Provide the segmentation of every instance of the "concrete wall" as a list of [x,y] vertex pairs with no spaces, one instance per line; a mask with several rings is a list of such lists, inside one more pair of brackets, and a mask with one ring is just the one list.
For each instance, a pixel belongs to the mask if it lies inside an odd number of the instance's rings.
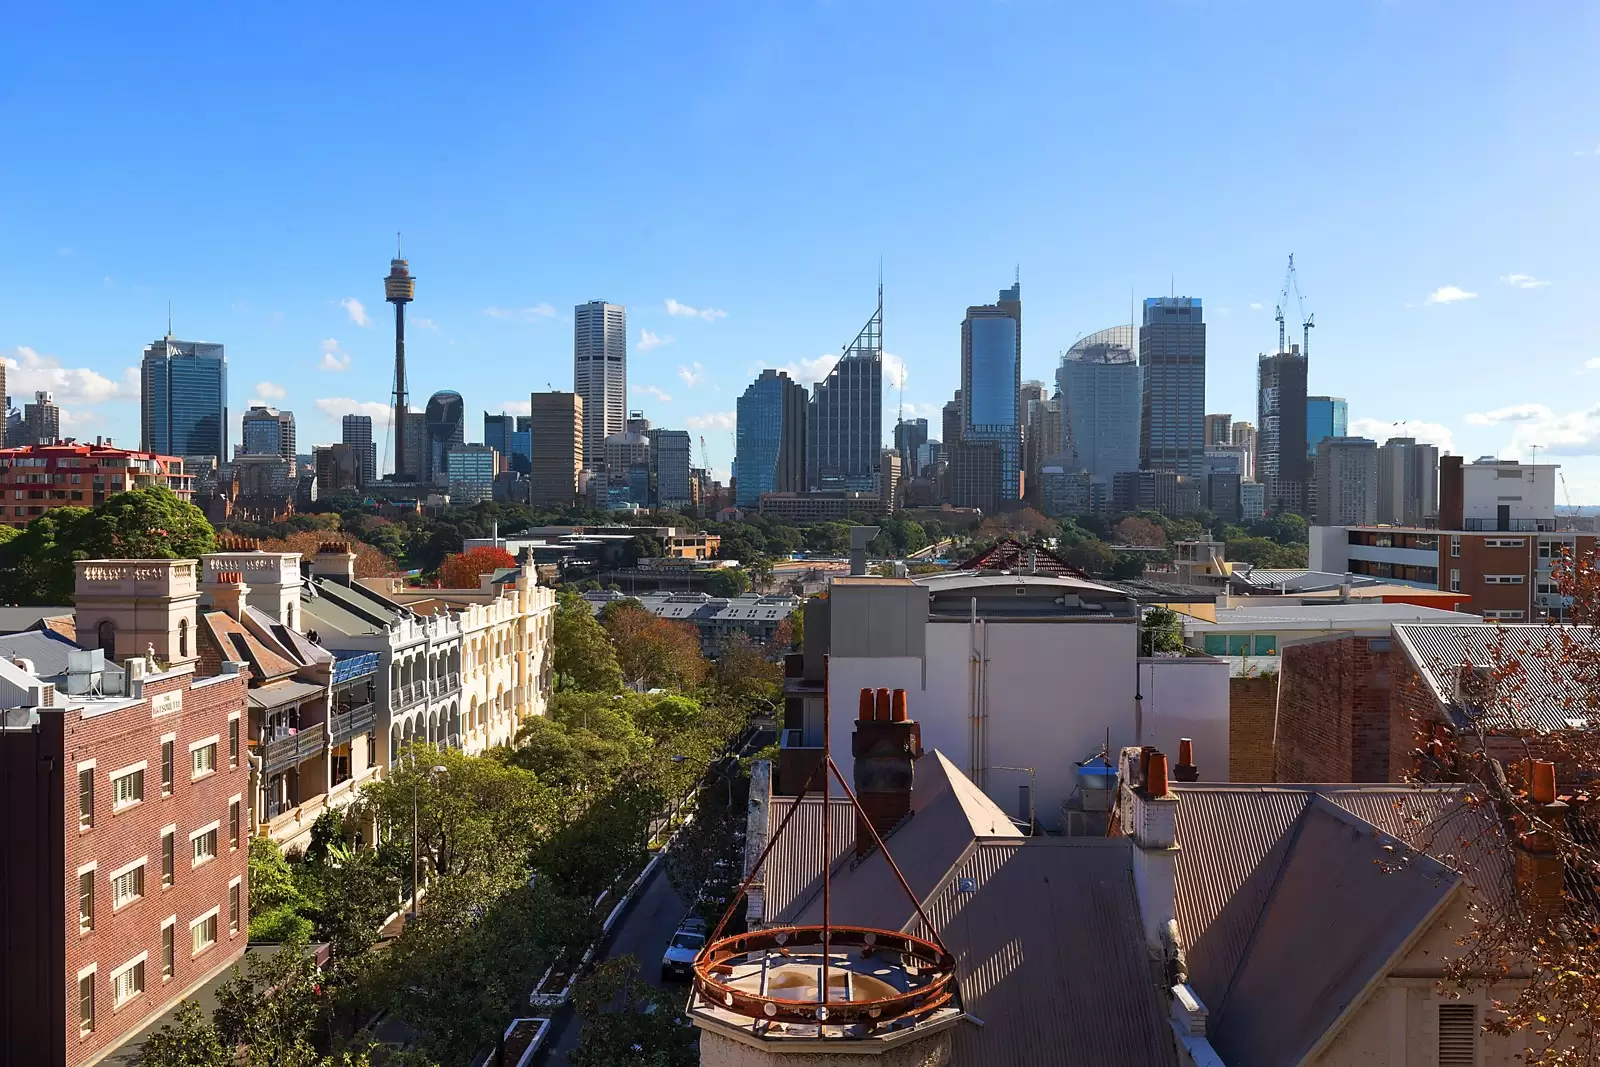
[[1229,722],[1230,694],[1229,663],[1214,657],[1146,658],[1140,661],[1143,731],[1142,742],[1161,749],[1176,764],[1179,738],[1192,738],[1201,781],[1229,781],[1231,739]]
[[[1059,827],[1061,804],[1075,788],[1075,764],[1100,752],[1109,728],[1112,751],[1136,743],[1134,693],[1137,648],[1133,620],[984,622],[928,622],[925,658],[866,659],[835,656],[830,659],[829,680],[833,757],[847,777],[852,775],[850,736],[861,687],[907,688],[911,716],[921,723],[924,749],[939,748],[1011,815],[1019,813],[1019,787],[1028,784],[1028,773],[994,769],[1003,766],[1034,768],[1034,803],[1040,821],[1050,828]],[[972,740],[972,649],[975,636],[981,649],[987,629],[986,696],[986,771],[975,767]],[[1156,668],[1165,729],[1173,730],[1172,749],[1176,750],[1176,724],[1184,718],[1177,688]],[[1206,742],[1226,751],[1226,669],[1215,688],[1204,671],[1195,672],[1222,695],[1201,719],[1216,719],[1215,740]]]

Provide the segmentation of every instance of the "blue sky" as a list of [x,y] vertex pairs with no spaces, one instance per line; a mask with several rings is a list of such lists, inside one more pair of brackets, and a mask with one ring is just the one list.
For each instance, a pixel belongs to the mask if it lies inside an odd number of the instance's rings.
[[959,319],[1021,272],[1026,376],[1047,379],[1076,336],[1126,320],[1131,298],[1175,291],[1204,298],[1210,324],[1207,409],[1253,418],[1255,356],[1276,343],[1272,311],[1290,251],[1315,320],[1310,389],[1348,397],[1354,429],[1386,436],[1396,421],[1461,453],[1561,457],[1575,501],[1600,504],[1600,345],[1592,325],[1600,289],[1595,209],[1600,167],[1600,7],[1470,3],[803,3],[785,3],[433,5],[23,5],[10,13],[0,47],[0,350],[13,364],[11,394],[54,388],[72,433],[137,442],[137,357],[163,331],[170,299],[178,336],[227,344],[234,418],[259,398],[296,411],[302,448],[337,438],[337,415],[389,399],[393,326],[380,286],[399,229],[419,284],[408,344],[413,403],[444,387],[463,393],[477,438],[483,410],[525,410],[530,389],[571,388],[571,306],[598,297],[629,306],[631,402],[659,424],[703,432],[715,468],[727,470],[735,397],[763,365],[801,369],[808,383],[871,313],[880,256],[886,284],[885,348],[904,364],[906,409],[936,419],[959,379]]

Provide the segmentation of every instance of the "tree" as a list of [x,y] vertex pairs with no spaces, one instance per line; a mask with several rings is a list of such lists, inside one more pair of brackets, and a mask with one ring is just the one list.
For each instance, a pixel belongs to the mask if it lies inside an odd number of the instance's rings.
[[709,666],[700,650],[698,629],[692,624],[661,619],[634,602],[609,603],[603,614],[603,626],[616,652],[616,660],[626,684],[638,691],[654,688],[692,689],[705,678]]
[[[736,632],[724,641],[708,679],[711,686],[720,693],[724,701],[751,710],[764,712],[780,697],[783,681],[783,666],[769,655],[769,649],[758,644],[746,634]],[[786,650],[787,645],[778,645],[779,650]]]
[[708,571],[705,575],[705,588],[707,593],[714,597],[734,597],[745,593],[748,588],[748,580],[743,570],[739,568],[724,567]]
[[558,677],[558,687],[593,692],[612,693],[622,688],[623,680],[616,653],[606,632],[595,619],[586,600],[577,594],[563,591],[558,596],[553,639],[553,665]]
[[481,546],[445,558],[439,567],[441,580],[446,588],[457,589],[477,589],[482,575],[491,573],[499,569],[516,567],[516,561],[510,554],[502,549],[488,546]]
[[1157,605],[1146,610],[1142,618],[1140,640],[1140,655],[1151,656],[1165,654],[1181,654],[1184,648],[1182,619],[1178,614],[1167,608]]
[[1097,539],[1090,538],[1079,542],[1067,548],[1062,555],[1067,562],[1092,576],[1109,576],[1117,562],[1118,557],[1108,545]]
[[1261,567],[1294,568],[1307,566],[1307,550],[1305,545],[1284,545],[1264,537],[1248,537],[1230,540],[1225,543],[1226,556],[1229,561],[1248,563]]
[[306,940],[312,933],[312,922],[306,914],[311,905],[296,880],[293,870],[277,844],[265,836],[250,839],[248,862],[249,907],[250,913],[249,934],[251,942],[270,943],[287,943]]
[[618,1064],[637,1064],[646,1067],[695,1067],[700,1058],[695,1046],[695,1029],[682,1011],[682,996],[648,985],[639,975],[639,961],[629,954],[600,963],[574,991],[573,1002],[583,1024],[579,1044],[569,1056],[574,1067],[613,1067]]
[[86,558],[122,558],[127,559],[196,558],[215,549],[215,532],[201,511],[164,486],[149,486],[113,495],[96,508],[81,530]]
[[763,554],[752,557],[744,564],[749,574],[749,580],[752,591],[759,593],[767,589],[773,581],[774,569],[772,561],[769,556]]
[[1130,516],[1118,522],[1113,531],[1117,543],[1142,547],[1162,548],[1167,544],[1167,535],[1157,523],[1149,519],[1137,516]]
[[75,583],[75,560],[92,558],[84,545],[84,529],[92,514],[88,509],[73,507],[55,508],[34,519],[14,537],[0,546],[0,589],[6,602],[16,604],[46,604],[65,605],[73,603]]
[[323,531],[292,531],[280,538],[261,539],[261,549],[270,552],[297,552],[307,559],[314,558],[323,545],[338,543],[346,550],[355,554],[356,577],[382,577],[394,574],[399,568],[394,559],[366,541],[351,538],[346,534]]
[[174,1021],[163,1026],[146,1040],[140,1058],[141,1067],[222,1067],[230,1063],[215,1028],[194,1000],[184,1000],[178,1007]]

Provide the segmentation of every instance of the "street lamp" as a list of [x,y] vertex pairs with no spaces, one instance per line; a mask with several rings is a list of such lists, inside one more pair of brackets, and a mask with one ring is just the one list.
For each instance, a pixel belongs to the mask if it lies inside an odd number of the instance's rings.
[[[418,913],[420,884],[419,873],[419,827],[418,782],[416,777],[413,777],[413,851],[412,860],[413,888],[411,919],[415,919]],[[441,765],[435,765],[428,770],[426,777],[431,782],[436,775],[448,772],[447,768]],[[415,753],[413,748],[411,755],[412,768],[415,772]]]

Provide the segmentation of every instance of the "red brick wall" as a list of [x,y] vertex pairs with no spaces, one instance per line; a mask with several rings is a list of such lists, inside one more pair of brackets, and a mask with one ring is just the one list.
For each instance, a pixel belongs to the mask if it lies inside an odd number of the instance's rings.
[[[228,720],[231,713],[247,714],[244,674],[193,687],[191,674],[148,683],[142,705],[93,717],[70,713],[66,725],[62,804],[65,841],[65,1026],[68,1067],[79,1064],[134,1031],[220,968],[234,962],[245,949],[248,924],[246,872],[249,830],[249,770],[242,728],[238,766],[229,767]],[[147,856],[143,896],[113,913],[110,874],[140,856]],[[145,760],[144,801],[113,813],[110,773]],[[111,974],[140,952],[147,952],[144,993],[115,1009]],[[95,1032],[80,1040],[77,1023],[79,970],[96,964]],[[95,862],[95,930],[81,935],[78,928],[78,868]],[[79,831],[77,763],[95,760],[94,827]],[[217,943],[192,959],[189,923],[214,907],[218,908]],[[190,833],[213,822],[219,823],[217,857],[192,869]],[[192,782],[190,743],[215,735],[218,739],[216,771]],[[174,733],[174,788],[171,796],[161,796],[161,737]],[[175,915],[175,976],[162,979],[162,924]],[[162,830],[175,824],[174,886],[162,888]],[[239,931],[229,933],[229,882],[241,878]],[[182,707],[153,717],[151,697],[182,690]],[[238,849],[230,848],[229,801],[239,796],[241,837]]]
[[1396,777],[1392,748],[1400,740],[1392,737],[1390,699],[1390,640],[1386,638],[1343,637],[1285,646],[1278,706],[1274,780],[1282,782],[1330,783],[1391,781]]
[[1249,677],[1230,678],[1228,782],[1270,782],[1274,780],[1274,734],[1280,676],[1274,673]]
[[[1523,612],[1522,621],[1531,621],[1534,590],[1534,574],[1538,534],[1518,532],[1441,534],[1439,588],[1450,588],[1450,573],[1453,568],[1461,571],[1460,591],[1472,596],[1471,611],[1480,614],[1487,610],[1511,610]],[[1524,576],[1521,584],[1485,584],[1484,575],[1512,574]],[[1486,542],[1522,540],[1522,547],[1489,547]],[[1451,537],[1460,537],[1461,555],[1455,558],[1450,555]]]

